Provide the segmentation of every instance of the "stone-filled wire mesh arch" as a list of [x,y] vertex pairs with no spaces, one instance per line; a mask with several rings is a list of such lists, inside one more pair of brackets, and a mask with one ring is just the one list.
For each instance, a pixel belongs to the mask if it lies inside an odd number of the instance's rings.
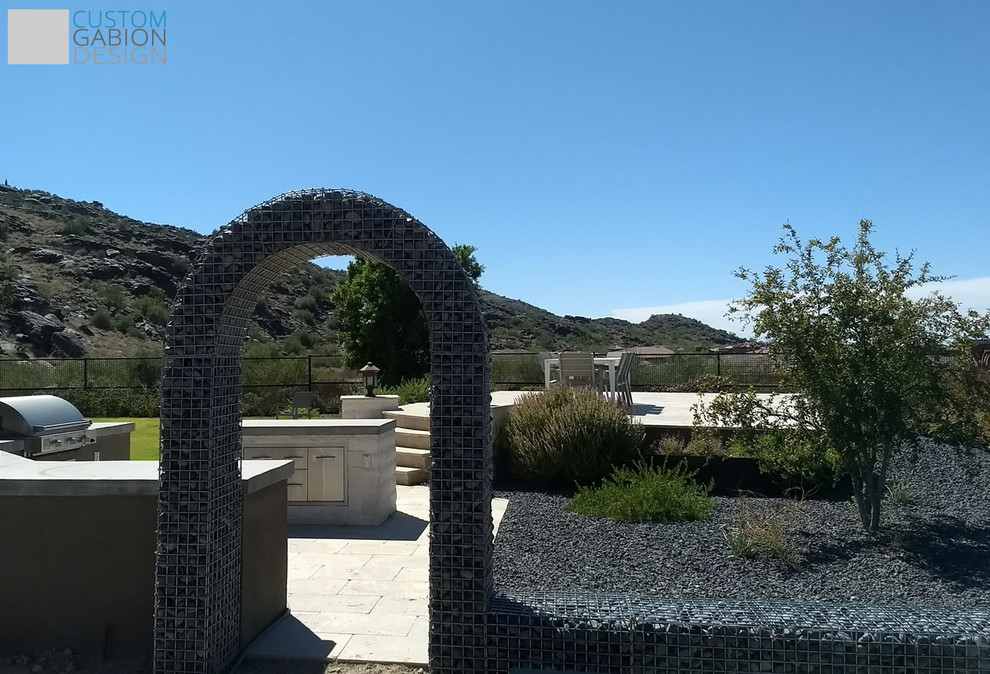
[[392,266],[419,297],[429,323],[431,352],[430,655],[434,671],[468,671],[484,660],[486,605],[492,592],[491,436],[488,338],[476,291],[449,248],[433,232],[409,214],[371,195],[347,190],[318,189],[284,194],[250,209],[217,233],[207,244],[179,290],[166,333],[162,393],[154,654],[156,672],[224,672],[240,652],[240,583],[242,503],[239,462],[241,456],[240,413],[242,351],[246,326],[260,293],[284,270],[325,255],[359,255],[371,257]]

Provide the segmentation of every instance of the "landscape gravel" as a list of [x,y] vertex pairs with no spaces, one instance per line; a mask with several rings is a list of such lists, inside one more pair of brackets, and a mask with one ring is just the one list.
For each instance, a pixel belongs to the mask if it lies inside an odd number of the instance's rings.
[[[921,606],[990,607],[990,452],[976,449],[961,455],[955,449],[926,441],[914,462],[907,452],[894,457],[887,484],[908,485],[914,502],[900,505],[885,501],[881,535],[864,532],[851,501],[804,500],[719,497],[711,520],[669,523],[623,523],[566,512],[569,494],[499,490],[496,495],[510,500],[495,541],[494,570],[497,589],[533,591],[545,590],[635,593],[671,598],[771,599],[871,604],[904,604]],[[748,560],[732,556],[725,536],[738,528],[741,506],[750,512],[783,513],[789,529],[788,547],[804,556],[796,567],[764,553]]]

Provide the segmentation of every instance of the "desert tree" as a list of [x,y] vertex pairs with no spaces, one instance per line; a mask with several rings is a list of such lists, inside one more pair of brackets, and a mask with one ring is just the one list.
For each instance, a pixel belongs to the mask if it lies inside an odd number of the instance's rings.
[[782,373],[782,383],[793,394],[760,398],[751,391],[726,392],[695,414],[699,423],[719,423],[743,429],[795,427],[819,434],[839,454],[843,471],[850,477],[862,527],[874,532],[880,530],[882,498],[890,459],[895,452],[918,447],[918,440],[927,437],[961,446],[987,442],[986,405],[990,391],[987,374],[974,365],[971,355],[973,340],[988,334],[990,315],[965,310],[938,291],[926,292],[925,284],[947,280],[931,273],[928,262],[916,267],[913,254],[889,257],[871,244],[872,222],[861,220],[855,245],[848,249],[837,237],[802,241],[790,223],[773,252],[789,258],[783,268],[770,265],[760,273],[741,267],[734,274],[749,285],[748,295],[730,305],[729,313],[751,325],[756,338],[769,341],[770,356]]

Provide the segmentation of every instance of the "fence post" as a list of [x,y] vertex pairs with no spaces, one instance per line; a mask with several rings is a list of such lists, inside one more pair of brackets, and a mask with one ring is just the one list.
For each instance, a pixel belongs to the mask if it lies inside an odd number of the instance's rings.
[[312,383],[313,385],[312,376],[312,356],[308,354],[307,356],[308,364],[308,391],[312,392]]
[[717,380],[720,380],[721,376],[721,357],[720,359],[721,354],[720,353],[716,353],[717,376]]
[[83,373],[83,389],[88,388],[88,358],[83,358],[83,364],[84,368]]

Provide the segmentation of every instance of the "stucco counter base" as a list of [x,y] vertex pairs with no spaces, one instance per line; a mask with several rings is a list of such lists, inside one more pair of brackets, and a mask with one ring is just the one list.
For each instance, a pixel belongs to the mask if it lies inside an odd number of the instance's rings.
[[294,472],[288,483],[288,523],[293,524],[380,525],[396,510],[395,463],[395,421],[391,419],[320,419],[316,420],[247,420],[242,422],[243,458],[248,459],[287,459],[293,462]]

